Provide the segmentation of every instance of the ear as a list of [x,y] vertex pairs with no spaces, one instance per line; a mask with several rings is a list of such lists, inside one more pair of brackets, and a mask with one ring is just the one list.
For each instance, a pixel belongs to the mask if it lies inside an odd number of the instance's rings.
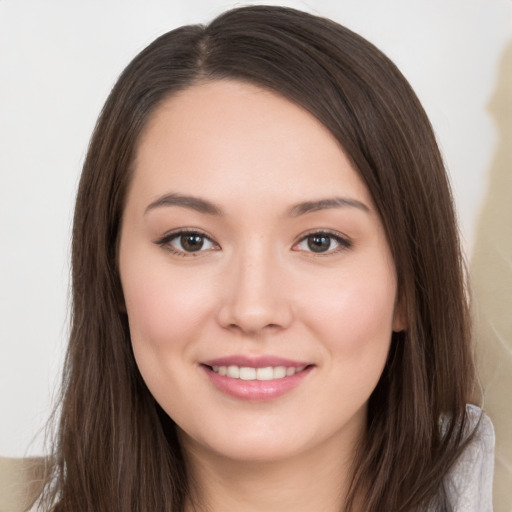
[[114,289],[115,299],[117,304],[118,310],[120,313],[127,314],[127,310],[123,292],[122,287],[121,278],[120,280],[119,272],[117,272],[116,278],[115,291]]
[[404,302],[403,297],[397,297],[393,314],[392,329],[395,332],[399,332],[404,331],[408,328],[407,315],[407,309]]
[[118,301],[118,309],[120,313],[127,314],[127,310],[126,305],[124,299],[124,297],[120,297]]

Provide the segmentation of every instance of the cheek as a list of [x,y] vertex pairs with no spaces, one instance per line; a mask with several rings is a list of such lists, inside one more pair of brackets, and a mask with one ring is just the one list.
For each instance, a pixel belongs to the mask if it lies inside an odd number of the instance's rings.
[[332,358],[362,364],[374,358],[380,361],[386,358],[391,337],[396,297],[396,286],[393,269],[384,262],[364,271],[354,271],[341,274],[325,283],[323,287],[316,287],[321,291],[305,303],[303,313],[312,329],[320,333],[324,340],[325,347],[331,354]]
[[135,359],[140,372],[148,388],[159,404],[170,414],[180,410],[181,404],[179,399],[180,393],[169,393],[170,388],[178,390],[185,384],[190,388],[195,384],[188,381],[189,375],[184,371],[194,360],[194,347],[203,332],[209,306],[207,290],[193,279],[178,273],[173,273],[156,265],[144,268],[130,262],[131,267],[126,266],[123,275],[123,289],[128,317],[131,341]]
[[162,346],[184,340],[195,332],[193,328],[199,324],[209,303],[206,289],[192,279],[185,283],[176,276],[158,272],[145,271],[139,272],[133,278],[125,280],[123,288],[133,342],[139,339]]
[[327,361],[327,369],[332,377],[330,393],[318,394],[318,399],[323,407],[332,409],[334,403],[344,404],[336,413],[344,419],[348,413],[353,413],[367,403],[381,376],[388,356],[392,333],[392,326],[396,288],[393,273],[347,274],[344,279],[337,279],[327,288],[325,293],[308,307],[311,313],[308,318],[310,327],[322,341],[323,361]]

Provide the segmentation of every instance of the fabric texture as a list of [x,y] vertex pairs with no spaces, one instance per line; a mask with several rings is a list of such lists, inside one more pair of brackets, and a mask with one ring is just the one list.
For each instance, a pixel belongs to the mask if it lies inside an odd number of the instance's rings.
[[492,499],[493,476],[494,470],[494,452],[495,438],[493,426],[489,418],[476,406],[467,405],[468,417],[468,431],[472,430],[478,425],[475,435],[446,477],[445,487],[454,512],[493,512]]

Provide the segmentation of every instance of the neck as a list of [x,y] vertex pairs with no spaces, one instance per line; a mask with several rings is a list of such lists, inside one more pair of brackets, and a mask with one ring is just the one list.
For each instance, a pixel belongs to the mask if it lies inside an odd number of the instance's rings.
[[337,449],[328,441],[320,451],[318,445],[314,452],[303,452],[285,460],[273,461],[245,461],[227,459],[217,454],[205,451],[191,440],[182,438],[191,485],[191,496],[185,512],[261,512],[316,512],[320,510],[324,512],[339,512],[343,510],[352,474],[353,448],[349,450]]

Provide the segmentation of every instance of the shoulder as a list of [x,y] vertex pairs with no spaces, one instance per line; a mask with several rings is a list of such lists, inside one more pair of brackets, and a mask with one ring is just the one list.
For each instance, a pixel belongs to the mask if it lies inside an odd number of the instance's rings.
[[494,467],[494,449],[495,439],[493,426],[490,420],[480,408],[469,404],[466,409],[468,422],[467,427],[468,434],[474,431],[474,435],[449,472],[445,481],[445,488],[454,512],[492,512],[492,487]]

